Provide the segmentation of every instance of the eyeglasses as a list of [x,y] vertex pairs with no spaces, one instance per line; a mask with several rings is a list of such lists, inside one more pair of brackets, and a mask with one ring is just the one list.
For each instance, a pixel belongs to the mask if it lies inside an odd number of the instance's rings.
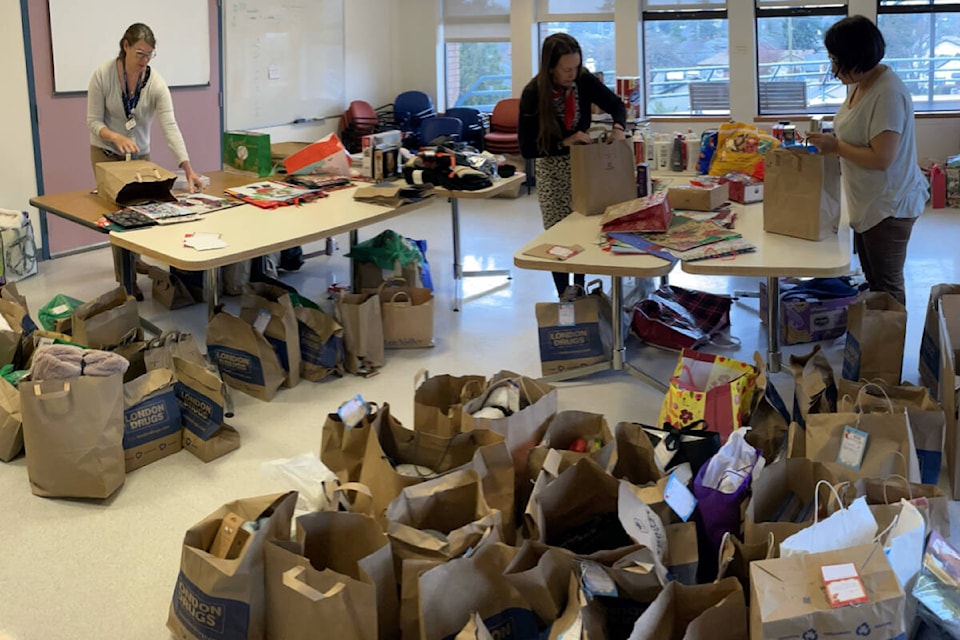
[[158,52],[154,51],[156,50],[148,52],[140,50],[135,50],[136,56],[140,59],[152,59],[156,57]]

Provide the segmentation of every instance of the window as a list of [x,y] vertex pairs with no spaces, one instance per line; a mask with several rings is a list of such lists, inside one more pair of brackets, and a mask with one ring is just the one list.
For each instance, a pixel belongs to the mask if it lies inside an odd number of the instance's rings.
[[729,113],[729,50],[725,0],[643,0],[643,62],[646,112],[647,116],[664,115],[720,115]]
[[615,49],[614,0],[537,0],[538,42],[539,43],[536,67],[539,68],[539,52],[542,48],[543,41],[551,34],[560,32],[569,34],[579,42],[582,52],[582,65],[591,72],[603,74],[604,83],[615,91]]
[[470,106],[489,113],[498,101],[511,96],[511,48],[509,38],[509,0],[443,0],[443,13],[445,53],[445,67],[446,107]]
[[846,7],[842,2],[829,4],[815,0],[805,3],[801,0],[757,0],[757,52],[758,114],[763,115],[834,114],[846,97],[846,89],[840,81],[834,77],[823,39],[828,27],[846,16]]
[[880,0],[877,24],[883,34],[886,44],[884,63],[896,71],[911,92],[916,112],[960,111],[960,2],[941,0]]

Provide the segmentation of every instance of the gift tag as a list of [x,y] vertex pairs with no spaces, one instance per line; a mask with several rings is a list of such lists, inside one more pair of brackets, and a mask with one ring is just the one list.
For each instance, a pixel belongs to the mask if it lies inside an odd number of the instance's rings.
[[259,333],[264,334],[271,319],[271,315],[268,311],[260,310],[256,319],[253,324],[253,326]]
[[60,315],[65,313],[70,310],[69,305],[65,304],[61,304],[50,310],[53,315]]
[[662,471],[664,471],[670,463],[676,454],[676,451],[672,451],[667,448],[665,436],[663,437],[654,448],[655,457],[655,461],[658,467]]
[[834,608],[855,604],[865,603],[869,600],[858,572],[853,562],[835,565],[827,565],[820,567],[829,603]]
[[688,488],[677,479],[676,474],[671,474],[666,485],[664,492],[664,500],[669,507],[685,522],[689,519],[695,509],[697,502],[696,498]]
[[337,413],[344,425],[349,429],[356,427],[364,418],[367,414],[367,406],[361,395],[358,393],[352,397],[338,407]]
[[842,437],[840,450],[837,457],[837,462],[849,468],[856,470],[860,469],[867,444],[868,434],[851,426],[845,425]]
[[574,303],[570,302],[560,302],[558,309],[558,326],[571,326],[575,325],[575,316]]
[[552,245],[547,253],[561,260],[564,260],[576,254],[578,252],[570,248],[560,245]]

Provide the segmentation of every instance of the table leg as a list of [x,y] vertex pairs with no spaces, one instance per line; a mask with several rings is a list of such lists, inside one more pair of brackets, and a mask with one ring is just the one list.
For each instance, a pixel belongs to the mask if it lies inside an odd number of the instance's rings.
[[128,295],[134,295],[134,290],[136,282],[136,275],[135,264],[136,258],[135,254],[126,248],[118,247],[119,255],[121,283]]
[[778,373],[781,369],[780,334],[780,311],[779,278],[771,276],[767,278],[767,335],[768,349],[767,370],[772,373]]
[[[351,290],[358,292],[360,291],[358,276],[359,271],[356,260],[351,258],[350,263],[350,278]],[[352,252],[354,248],[359,242],[358,238],[359,238],[358,230],[354,229],[349,231],[348,237],[350,251],[348,253]]]
[[453,247],[453,266],[454,294],[453,311],[459,311],[461,307],[462,285],[462,270],[460,248],[459,204],[458,198],[450,198],[451,208],[452,235]]
[[219,296],[219,268],[215,267],[205,271],[205,289],[207,293],[208,311],[208,318],[212,319],[215,314],[220,303]]

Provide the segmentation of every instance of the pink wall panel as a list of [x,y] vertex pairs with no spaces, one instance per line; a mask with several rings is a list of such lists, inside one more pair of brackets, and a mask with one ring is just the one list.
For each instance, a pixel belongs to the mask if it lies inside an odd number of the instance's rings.
[[[38,114],[43,193],[54,193],[95,187],[89,157],[89,135],[86,126],[86,94],[54,95],[51,38],[47,0],[28,0],[33,63]],[[199,173],[221,169],[219,94],[220,90],[219,23],[217,0],[208,0],[211,50],[210,61],[210,85],[206,87],[175,88],[171,90],[178,123],[187,145],[193,166]],[[106,241],[103,235],[52,215],[47,215],[49,251],[52,255]],[[171,169],[177,169],[156,122],[151,139],[151,160]],[[91,34],[118,42],[122,34]],[[162,52],[164,34],[157,33],[158,51]]]

